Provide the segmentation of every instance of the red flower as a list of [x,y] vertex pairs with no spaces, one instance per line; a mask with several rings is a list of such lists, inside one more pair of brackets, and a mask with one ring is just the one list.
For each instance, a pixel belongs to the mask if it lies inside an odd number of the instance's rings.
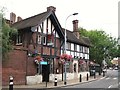
[[73,55],[63,54],[59,57],[62,59],[66,59],[64,60],[71,61],[69,60],[73,57],[71,56]]
[[68,60],[72,59],[72,55],[69,55],[68,58]]
[[35,60],[42,61],[44,59],[42,57],[38,56],[37,56],[33,59]]

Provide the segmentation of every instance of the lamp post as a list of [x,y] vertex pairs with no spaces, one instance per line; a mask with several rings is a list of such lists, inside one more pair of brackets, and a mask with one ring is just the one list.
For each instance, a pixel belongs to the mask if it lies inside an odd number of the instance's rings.
[[[66,24],[69,17],[73,15],[77,15],[79,13],[75,13],[71,14],[66,18],[65,23],[65,35],[64,39],[65,41],[64,50],[64,54],[66,54],[66,40],[67,42],[66,33]],[[64,78],[64,85],[66,85],[67,84],[66,79],[66,59],[65,61],[65,65]]]

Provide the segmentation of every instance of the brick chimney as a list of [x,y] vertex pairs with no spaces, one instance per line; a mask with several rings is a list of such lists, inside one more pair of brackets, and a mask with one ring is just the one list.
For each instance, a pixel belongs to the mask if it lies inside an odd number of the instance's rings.
[[19,15],[17,18],[17,22],[21,21],[22,19]]
[[16,19],[16,14],[12,12],[10,14],[10,22],[11,24],[15,23]]
[[48,6],[50,7],[47,7],[47,11],[51,11],[55,12],[56,11],[56,7],[52,6]]
[[76,36],[79,40],[80,33],[79,35],[78,26],[78,20],[73,20],[73,32]]

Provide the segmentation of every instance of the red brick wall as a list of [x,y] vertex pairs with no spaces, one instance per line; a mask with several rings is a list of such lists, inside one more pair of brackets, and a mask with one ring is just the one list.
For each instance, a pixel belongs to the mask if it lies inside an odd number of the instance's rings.
[[[29,51],[29,50],[33,52],[36,50],[34,49],[32,44],[29,45],[27,49],[26,45],[27,41],[26,42],[27,38],[26,40],[25,38],[24,47],[22,45],[20,46],[16,46],[14,47],[19,49],[19,50],[14,50],[10,52],[7,59],[3,62],[2,67],[2,85],[9,85],[9,77],[11,74],[14,78],[14,84],[25,84],[26,82],[26,76],[35,76],[33,75],[37,74],[37,66],[34,61],[34,58],[32,57],[28,57],[27,55],[27,51],[20,50],[22,49],[25,49]],[[50,48],[48,47],[44,47],[43,45],[43,53],[47,53],[45,54],[50,55]],[[56,43],[57,48],[60,49],[60,42],[58,38],[56,41],[57,41],[57,45]],[[40,53],[41,51],[41,47],[39,44],[37,49]],[[54,48],[52,48],[52,55],[56,54],[55,53]],[[34,41],[36,40],[35,35],[34,33],[33,36]],[[60,50],[59,50],[58,50],[57,55],[60,55]],[[55,64],[56,68],[58,64]]]
[[26,55],[26,51],[16,50],[14,50],[10,52],[7,59],[4,61],[3,60],[2,67],[2,85],[8,85],[9,83],[9,77],[10,75],[14,77],[14,84],[25,84],[26,69],[26,57],[27,59]]
[[34,58],[30,57],[28,57],[27,62],[27,76],[35,76],[33,75],[37,74],[37,66],[34,61]]

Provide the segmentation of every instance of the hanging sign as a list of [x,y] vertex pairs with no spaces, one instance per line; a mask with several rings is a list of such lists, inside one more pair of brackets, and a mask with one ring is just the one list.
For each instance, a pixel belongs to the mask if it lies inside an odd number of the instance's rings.
[[41,61],[40,64],[43,65],[47,65],[47,61]]

